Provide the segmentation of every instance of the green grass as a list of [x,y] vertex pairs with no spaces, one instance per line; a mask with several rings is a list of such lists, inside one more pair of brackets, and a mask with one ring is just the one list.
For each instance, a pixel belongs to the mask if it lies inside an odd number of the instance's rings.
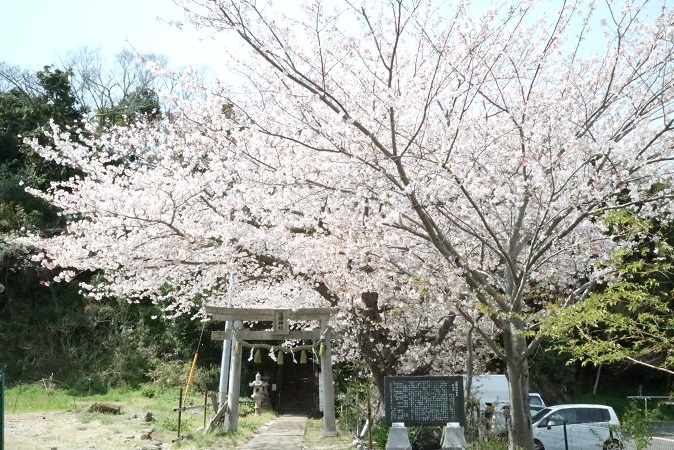
[[[123,403],[132,405],[136,408],[142,408],[148,406],[166,408],[170,405],[177,404],[178,393],[165,391],[149,399],[141,389],[117,388],[110,389],[104,394],[80,394],[64,389],[48,387],[41,383],[35,383],[28,385],[22,385],[5,389],[5,412],[10,413],[49,411],[73,411],[86,408],[95,402],[102,402]],[[172,395],[175,399],[170,398]]]
[[[99,422],[112,428],[125,425],[130,415],[140,417],[147,411],[152,411],[154,416],[152,426],[155,431],[172,439],[177,438],[178,414],[175,410],[179,402],[177,389],[163,390],[152,388],[111,388],[104,394],[84,394],[36,383],[36,384],[17,386],[5,389],[5,414],[36,412],[75,411],[83,423]],[[173,444],[171,448],[210,448],[231,449],[250,438],[254,431],[273,419],[276,415],[268,412],[258,416],[249,413],[246,401],[242,398],[241,413],[238,431],[227,433],[217,430],[204,435],[204,417],[203,408],[184,411],[181,416],[181,440]],[[121,415],[113,415],[98,413],[90,413],[86,411],[94,402],[113,403],[121,407]],[[204,393],[190,393],[186,404],[203,405]],[[209,407],[206,420],[210,420],[213,411]]]

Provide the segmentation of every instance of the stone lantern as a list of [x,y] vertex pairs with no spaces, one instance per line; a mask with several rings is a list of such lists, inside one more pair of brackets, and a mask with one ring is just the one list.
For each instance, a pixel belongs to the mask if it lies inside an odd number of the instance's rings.
[[262,409],[270,408],[271,404],[269,398],[268,387],[269,383],[261,379],[260,373],[257,373],[254,381],[248,384],[253,388],[253,393],[251,396],[254,400],[254,407],[256,415],[260,415]]

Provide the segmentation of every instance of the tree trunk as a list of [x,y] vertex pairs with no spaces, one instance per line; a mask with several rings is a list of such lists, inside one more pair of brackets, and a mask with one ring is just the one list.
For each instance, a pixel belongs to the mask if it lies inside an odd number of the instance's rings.
[[385,386],[385,378],[386,374],[381,371],[376,367],[372,364],[368,364],[368,368],[370,369],[371,375],[378,392],[378,403],[380,406],[385,404],[384,394]]
[[504,330],[503,334],[506,359],[506,375],[508,380],[510,397],[510,419],[511,423],[508,444],[510,450],[520,449],[533,450],[533,437],[529,406],[529,371],[527,358],[522,358],[526,351],[527,343],[516,323],[511,325]]
[[466,429],[474,429],[476,414],[474,414],[473,402],[471,400],[472,384],[474,359],[473,336],[475,326],[472,322],[467,334],[466,345],[467,349],[466,370],[466,380],[464,390],[467,396],[465,399],[465,405]]
[[600,378],[602,366],[601,363],[598,367],[596,375],[595,382],[593,388],[593,395],[596,395],[597,393],[598,386],[600,379]]

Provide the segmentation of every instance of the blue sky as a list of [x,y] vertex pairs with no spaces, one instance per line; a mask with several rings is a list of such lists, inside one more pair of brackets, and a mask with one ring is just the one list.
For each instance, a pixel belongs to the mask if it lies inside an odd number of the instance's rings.
[[70,51],[75,51],[83,47],[101,48],[105,56],[112,58],[120,50],[134,48],[141,53],[155,53],[167,56],[171,67],[179,67],[189,64],[208,65],[217,70],[217,45],[210,39],[199,39],[206,36],[206,32],[198,33],[192,30],[181,31],[157,20],[158,16],[166,20],[182,20],[182,11],[170,0],[0,0],[0,61],[27,69],[38,70],[48,64],[56,63]]
[[[79,50],[83,47],[100,48],[105,56],[110,58],[123,49],[134,49],[141,53],[156,53],[168,57],[170,68],[178,68],[190,64],[210,66],[215,72],[223,73],[225,63],[218,58],[219,51],[226,42],[223,38],[216,42],[208,37],[208,30],[197,32],[187,26],[183,31],[160,21],[158,17],[166,21],[183,21],[182,10],[170,0],[0,0],[0,60],[11,65],[36,71],[48,64],[58,65],[60,59],[66,57],[67,52]],[[670,4],[673,0],[656,0],[650,10],[654,14],[660,3]],[[279,4],[286,8],[294,0],[279,0]],[[554,4],[559,0],[544,0]],[[476,4],[481,5],[480,0]]]

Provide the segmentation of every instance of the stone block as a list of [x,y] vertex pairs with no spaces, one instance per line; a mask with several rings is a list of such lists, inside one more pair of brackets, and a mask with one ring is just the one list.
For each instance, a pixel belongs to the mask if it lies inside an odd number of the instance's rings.
[[407,428],[401,423],[393,423],[389,431],[385,450],[411,450],[411,442],[410,444]]

